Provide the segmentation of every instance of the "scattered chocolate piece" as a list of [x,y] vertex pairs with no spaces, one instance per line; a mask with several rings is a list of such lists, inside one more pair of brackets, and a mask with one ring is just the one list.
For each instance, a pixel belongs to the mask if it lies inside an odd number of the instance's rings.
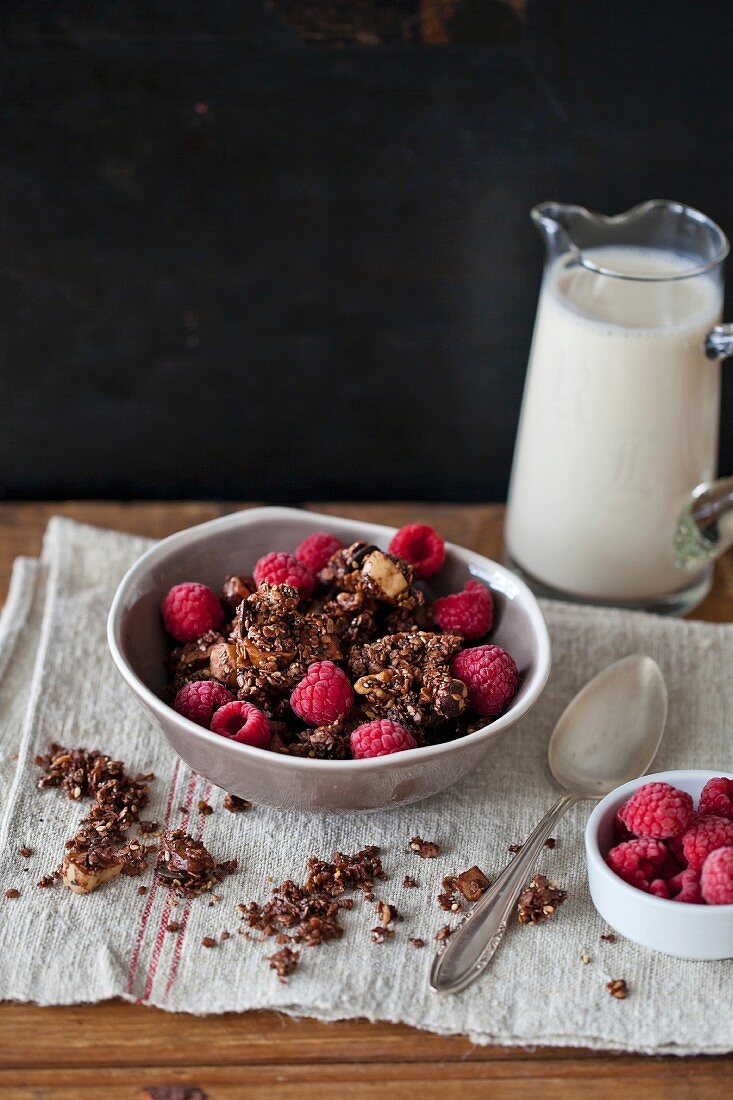
[[543,875],[537,874],[520,895],[518,902],[518,919],[521,924],[535,924],[543,922],[550,918],[567,897],[567,893],[552,883]]
[[252,803],[245,799],[232,794],[227,794],[223,801],[223,808],[232,813],[237,813],[246,811],[252,808]]
[[436,843],[423,840],[420,836],[415,836],[410,840],[409,845],[410,849],[415,852],[423,859],[430,859],[438,857],[441,851],[440,847]]
[[214,811],[210,804],[204,800],[202,800],[197,803],[199,813],[206,816],[213,814]]
[[210,936],[206,936],[202,938],[201,944],[205,948],[212,948],[217,946],[217,940]]
[[232,860],[222,863],[217,863],[213,856],[200,841],[196,840],[182,829],[166,831],[162,836],[156,866],[156,874],[171,890],[185,897],[194,897],[210,890],[226,875],[233,873],[237,865],[237,860]]
[[281,949],[270,956],[265,957],[269,964],[271,969],[276,970],[279,981],[285,984],[288,977],[298,965],[300,957],[300,951],[295,951],[284,945]]
[[19,849],[19,854],[25,858],[30,858],[34,853],[34,849],[26,845],[25,845]]
[[60,872],[54,872],[54,873],[45,875],[38,881],[36,885],[41,888],[50,888],[60,876]]
[[450,925],[446,924],[439,929],[435,936],[435,941],[441,942],[445,940],[452,934],[453,930]]
[[177,1084],[169,1084],[171,1085],[151,1086],[143,1088],[139,1094],[139,1100],[209,1100],[208,1096],[200,1087]]
[[547,848],[551,850],[556,847],[556,841],[554,837],[550,837],[545,840],[544,845]]
[[137,893],[141,896],[146,894],[147,892],[147,886],[143,885],[142,885],[138,887]]
[[5,898],[12,900],[19,898],[21,896],[19,890],[14,888],[10,888],[5,890],[4,894]]
[[144,836],[157,835],[161,832],[161,826],[159,822],[152,820],[140,820],[138,824],[139,833]]
[[229,939],[231,934],[226,930],[223,930],[220,936],[220,942],[224,942]]
[[480,898],[485,891],[491,884],[489,878],[482,872],[478,866],[474,866],[461,873],[453,879],[454,888],[460,892],[468,902],[474,902]]
[[613,943],[617,942],[617,937],[615,933],[609,933],[607,934],[601,934],[600,938],[601,940],[609,943]]
[[523,843],[517,843],[508,845],[508,852],[515,854],[522,850],[523,846]]
[[409,941],[414,947],[419,949],[424,948],[425,942],[422,938],[416,937],[410,937]]
[[169,922],[166,926],[166,931],[170,933],[177,933],[180,929],[180,923],[174,920]]
[[627,982],[623,979],[616,979],[608,982],[607,987],[611,996],[617,999],[622,1000],[626,998],[628,990]]
[[415,879],[409,876],[405,876],[403,883],[403,888],[418,888],[419,884]]

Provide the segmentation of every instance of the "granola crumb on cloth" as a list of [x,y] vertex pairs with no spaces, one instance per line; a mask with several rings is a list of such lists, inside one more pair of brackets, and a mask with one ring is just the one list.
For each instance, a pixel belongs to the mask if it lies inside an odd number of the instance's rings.
[[518,902],[518,919],[520,924],[534,924],[541,923],[552,917],[559,907],[567,899],[567,893],[551,882],[543,875],[537,874],[521,893]]
[[426,859],[437,858],[441,852],[440,846],[433,842],[423,840],[420,836],[414,836],[409,843],[410,849],[418,854],[421,858]]
[[174,892],[190,898],[209,891],[227,875],[236,871],[237,859],[218,863],[202,842],[195,839],[182,828],[165,832],[162,836],[156,866],[156,875]]

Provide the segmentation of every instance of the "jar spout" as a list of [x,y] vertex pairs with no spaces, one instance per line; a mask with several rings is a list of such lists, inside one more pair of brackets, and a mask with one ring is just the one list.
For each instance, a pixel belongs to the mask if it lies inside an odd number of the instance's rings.
[[588,214],[585,210],[579,206],[554,202],[544,202],[533,207],[530,214],[532,221],[543,239],[548,257],[554,257],[571,252],[579,252],[578,248],[573,239],[572,228],[577,219],[579,214]]

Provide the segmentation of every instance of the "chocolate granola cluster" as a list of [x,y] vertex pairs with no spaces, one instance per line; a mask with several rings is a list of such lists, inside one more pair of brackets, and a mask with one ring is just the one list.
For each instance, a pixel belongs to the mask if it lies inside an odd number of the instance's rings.
[[[352,731],[365,723],[382,720],[397,724],[408,732],[405,747],[447,741],[485,725],[489,718],[473,706],[470,685],[450,672],[453,659],[471,644],[459,630],[442,630],[412,563],[368,543],[358,542],[336,551],[311,578],[308,588],[296,587],[297,574],[291,583],[273,583],[259,575],[259,583],[244,575],[226,577],[220,596],[224,620],[197,638],[173,647],[169,659],[170,698],[197,681],[212,681],[225,688],[233,700],[253,705],[267,717],[271,735],[270,750],[289,755],[342,760],[353,756]],[[332,661],[346,674],[354,694],[353,706],[334,720],[305,721],[292,709],[291,695],[315,664]]]

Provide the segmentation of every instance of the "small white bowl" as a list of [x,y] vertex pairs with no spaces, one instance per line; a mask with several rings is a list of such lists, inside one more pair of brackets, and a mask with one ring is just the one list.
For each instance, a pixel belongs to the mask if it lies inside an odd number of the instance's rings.
[[592,899],[600,915],[621,935],[641,945],[681,959],[694,960],[715,960],[733,957],[733,904],[720,906],[681,903],[648,894],[626,883],[607,866],[604,856],[617,843],[612,827],[615,814],[637,789],[649,782],[662,781],[688,792],[696,803],[706,782],[717,775],[733,779],[733,775],[724,771],[680,770],[647,775],[618,787],[598,803],[589,817],[585,832],[585,841],[589,886]]

